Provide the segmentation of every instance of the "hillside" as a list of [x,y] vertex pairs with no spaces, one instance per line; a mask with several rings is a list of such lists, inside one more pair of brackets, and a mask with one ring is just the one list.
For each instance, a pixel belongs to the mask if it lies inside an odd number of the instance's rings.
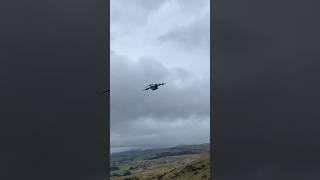
[[210,160],[209,153],[204,155],[198,159],[186,165],[181,168],[174,169],[168,173],[165,173],[162,177],[162,179],[168,179],[187,180],[193,180],[210,179]]
[[130,151],[112,154],[111,157],[111,180],[141,180],[164,179],[162,180],[171,179],[182,179],[186,180],[191,179],[210,179],[210,160],[209,156],[210,148],[210,144],[202,144],[198,145],[188,145],[180,146],[169,148],[153,149],[141,151]]

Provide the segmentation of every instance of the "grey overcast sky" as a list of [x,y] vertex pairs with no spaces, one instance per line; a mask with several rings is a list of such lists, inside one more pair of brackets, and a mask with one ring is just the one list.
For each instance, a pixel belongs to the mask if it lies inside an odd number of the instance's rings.
[[[145,0],[111,0],[111,22],[110,26],[111,38],[110,80],[111,92],[111,152],[137,148],[173,146],[183,144],[204,143],[209,142],[210,132],[210,58],[210,0],[159,0],[155,1]],[[155,92],[142,91],[147,84],[166,81],[168,83]]]

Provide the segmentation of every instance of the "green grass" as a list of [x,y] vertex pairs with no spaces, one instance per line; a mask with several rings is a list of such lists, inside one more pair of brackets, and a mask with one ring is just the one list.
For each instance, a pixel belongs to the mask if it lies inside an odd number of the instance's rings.
[[[183,156],[171,157],[170,158],[166,157],[155,160],[141,160],[135,161],[130,164],[125,164],[120,166],[120,171],[127,170],[131,171],[132,175],[128,176],[116,177],[112,177],[109,179],[114,180],[148,180],[158,179],[167,180],[171,179],[182,180],[193,180],[210,179],[210,168],[209,153],[205,154],[197,155],[187,155]],[[130,170],[130,168],[136,165],[145,165],[145,168]]]
[[203,179],[203,180],[207,179],[209,180],[210,178],[210,161],[209,154],[206,154],[197,160],[193,161],[193,162],[186,165],[181,168],[176,169],[168,173],[165,173],[162,177],[162,179],[166,179],[185,180],[199,180]]
[[[203,144],[199,145],[187,145],[170,148],[153,149],[149,150],[141,151],[129,151],[115,154],[111,155],[111,166],[120,168],[111,172],[112,174],[117,173],[123,176],[111,176],[109,180],[153,180],[157,179],[161,180],[205,180],[210,178],[209,144]],[[124,176],[123,172],[130,172],[130,175],[126,175]]]

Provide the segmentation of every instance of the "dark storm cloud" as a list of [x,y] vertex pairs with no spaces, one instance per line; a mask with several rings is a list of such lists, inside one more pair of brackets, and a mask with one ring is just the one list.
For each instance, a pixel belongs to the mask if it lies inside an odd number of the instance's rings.
[[317,1],[305,1],[301,4],[296,1],[266,1],[262,0],[256,1],[240,1],[228,0],[215,3],[214,47],[215,51],[215,108],[214,139],[216,143],[215,162],[215,173],[218,179],[276,179],[319,179],[320,159],[317,153],[320,147],[318,139],[320,135],[318,130],[319,122],[319,94],[320,86],[316,83],[319,75],[319,50],[318,44],[320,27],[317,22],[317,18],[320,14],[314,9],[320,5]]
[[98,94],[106,88],[107,76],[105,27],[105,1],[65,0],[52,2],[43,1],[21,2],[1,1],[1,13],[0,17],[2,24],[0,36],[1,41],[0,66],[1,95],[0,110],[0,137],[1,147],[0,154],[1,162],[0,179],[12,180],[21,179],[47,180],[68,179],[88,180],[99,179],[105,179],[106,171],[107,142],[105,121],[107,120],[107,98]]

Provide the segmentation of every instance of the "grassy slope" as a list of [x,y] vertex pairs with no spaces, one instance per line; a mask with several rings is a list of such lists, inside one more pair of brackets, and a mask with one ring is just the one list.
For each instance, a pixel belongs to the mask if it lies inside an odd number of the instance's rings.
[[167,179],[186,180],[193,180],[210,179],[210,161],[209,154],[207,154],[205,155],[191,163],[186,165],[181,168],[175,169],[172,171],[166,174],[161,178],[163,179]]
[[[119,172],[123,171],[128,170],[133,174],[129,176],[115,177],[111,177],[111,180],[130,180],[137,179],[141,180],[164,179],[162,180],[171,179],[182,179],[186,180],[197,179],[209,179],[210,171],[210,165],[208,149],[208,145],[194,145],[190,146],[181,146],[173,148],[158,149],[139,152],[129,152],[116,154],[113,158],[111,164],[116,165],[121,169],[113,172]],[[183,154],[189,152],[191,154]],[[183,152],[181,156],[181,152]]]

